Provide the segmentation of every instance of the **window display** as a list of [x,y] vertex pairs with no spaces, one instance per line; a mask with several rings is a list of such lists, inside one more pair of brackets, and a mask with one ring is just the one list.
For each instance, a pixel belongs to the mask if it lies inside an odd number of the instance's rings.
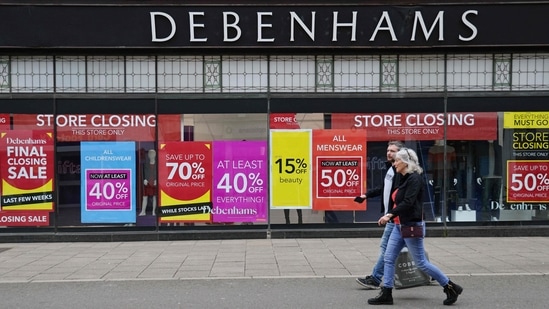
[[146,162],[142,164],[143,184],[143,196],[141,206],[141,210],[138,216],[145,216],[146,214],[148,204],[150,203],[152,207],[150,215],[156,216],[157,198],[157,170],[156,151],[153,149],[149,149],[147,152],[147,158]]
[[[500,166],[498,161],[498,148],[494,143],[495,169],[494,173],[496,177],[491,179],[493,187],[487,189],[486,196],[491,197],[498,194],[502,197],[492,203],[490,209],[498,214],[500,220],[538,220],[547,219],[549,214],[547,210],[549,201],[549,114],[545,112],[502,112],[503,122],[503,138],[502,156],[504,160]],[[506,172],[501,178],[497,177],[498,167]],[[498,181],[505,184],[498,190],[493,188],[497,186]]]
[[[417,151],[426,185],[424,211],[426,221],[446,223],[547,220],[548,216],[549,186],[549,128],[545,112],[456,112],[451,113],[272,113],[129,115],[105,114],[60,115],[15,114],[10,117],[11,125],[4,127],[2,161],[2,206],[0,221],[8,226],[73,226],[111,224],[127,226],[160,227],[182,223],[196,226],[238,224],[308,224],[376,222],[381,199],[373,197],[362,204],[353,202],[354,198],[382,183],[387,167],[383,155],[387,140],[403,138],[406,147]],[[53,136],[53,118],[58,122]]]

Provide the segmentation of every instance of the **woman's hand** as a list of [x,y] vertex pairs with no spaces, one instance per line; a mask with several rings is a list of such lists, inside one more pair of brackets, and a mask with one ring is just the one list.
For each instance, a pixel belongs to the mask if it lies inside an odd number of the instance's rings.
[[388,223],[386,222],[389,222],[392,216],[391,214],[387,214],[383,216],[378,220],[378,225],[384,225]]

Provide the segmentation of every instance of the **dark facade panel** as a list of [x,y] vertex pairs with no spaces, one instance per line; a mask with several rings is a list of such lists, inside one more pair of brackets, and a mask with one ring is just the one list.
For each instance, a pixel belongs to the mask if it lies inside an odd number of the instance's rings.
[[546,111],[549,105],[549,97],[539,96],[503,96],[499,97],[456,97],[448,98],[448,112],[490,112],[505,111],[509,112],[518,111],[522,112],[525,111]]
[[364,98],[283,98],[273,98],[270,102],[270,111],[276,113],[288,113],[292,112],[305,113],[352,113],[356,112],[375,113],[431,112],[444,112],[443,98],[439,97],[419,98],[370,98],[366,97]]
[[158,114],[214,114],[225,113],[229,114],[234,113],[267,113],[268,110],[267,99],[160,99],[158,102]]
[[52,114],[54,110],[54,99],[0,99],[0,113],[7,113],[30,114]]
[[92,113],[115,114],[155,114],[155,101],[152,99],[56,99],[56,112],[59,114],[88,114]]

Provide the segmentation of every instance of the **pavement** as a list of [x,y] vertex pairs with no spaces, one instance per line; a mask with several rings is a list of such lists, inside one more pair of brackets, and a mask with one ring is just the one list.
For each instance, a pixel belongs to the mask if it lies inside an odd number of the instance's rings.
[[[214,279],[241,278],[353,278],[369,274],[377,258],[379,250],[379,238],[297,238],[293,239],[253,239],[99,242],[0,243],[0,283],[19,282],[96,281]],[[549,275],[549,237],[426,237],[425,244],[430,260],[451,278],[459,276],[513,275]]]

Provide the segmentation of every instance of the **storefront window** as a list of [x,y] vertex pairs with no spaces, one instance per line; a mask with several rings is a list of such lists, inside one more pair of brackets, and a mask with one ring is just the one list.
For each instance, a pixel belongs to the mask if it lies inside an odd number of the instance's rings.
[[[455,148],[458,162],[458,180],[465,177],[467,186],[456,186],[458,193],[458,201],[465,196],[469,206],[465,207],[464,203],[458,203],[457,217],[467,221],[485,222],[504,221],[526,221],[547,220],[547,205],[549,198],[546,176],[547,163],[549,158],[548,113],[542,110],[545,101],[542,97],[536,98],[505,97],[496,99],[486,98],[452,98],[449,102],[448,109],[461,111],[474,110],[492,110],[497,116],[495,136],[478,139],[469,138],[462,141],[447,141]],[[463,218],[468,212],[468,207],[475,211],[475,220]],[[459,211],[459,206],[462,206],[463,211]],[[468,162],[465,166],[462,162]]]
[[2,222],[9,226],[84,226],[111,225],[143,227],[292,224],[346,224],[375,222],[380,215],[381,201],[379,197],[368,199],[365,204],[353,203],[354,197],[382,184],[386,170],[386,149],[388,140],[399,140],[417,152],[424,171],[424,217],[428,221],[445,223],[547,220],[549,195],[549,128],[546,112],[455,112],[379,113],[293,113],[175,114],[59,114],[22,114],[2,115]]
[[158,174],[160,200],[159,223],[166,226],[183,224],[190,225],[237,225],[268,224],[268,181],[267,118],[265,114],[243,114],[182,114],[180,125],[184,133],[180,138],[159,142]]
[[[37,174],[40,169],[49,170],[51,175],[43,185],[20,193],[36,194],[40,190],[41,194],[50,196],[48,201],[42,200],[39,208],[27,206],[28,210],[44,209],[55,214],[48,216],[50,223],[59,226],[76,226],[93,224],[155,225],[155,220],[136,220],[136,209],[142,204],[143,188],[140,184],[144,183],[143,152],[148,151],[153,152],[156,139],[157,121],[155,116],[150,114],[62,114],[55,116],[51,114],[12,114],[10,121],[12,130],[7,132],[7,141],[32,141],[32,150],[6,153],[4,159],[16,154],[15,160],[38,160],[20,168],[28,170],[28,177],[19,172],[17,178],[21,181],[26,178],[35,181],[48,175]],[[7,198],[12,187],[3,186],[3,199]],[[162,138],[167,138],[174,133],[169,130],[162,130]],[[51,143],[45,143],[35,135],[51,138]],[[162,127],[170,125],[170,119],[164,119]],[[5,200],[2,210],[10,210]],[[15,138],[9,138],[9,134],[20,134]],[[56,192],[57,200],[53,196],[54,187]],[[9,177],[9,171],[1,174]],[[48,150],[38,150],[47,146]],[[9,168],[9,163],[1,166]],[[54,142],[56,151],[54,156]],[[151,201],[153,208],[155,203]]]
[[[549,216],[548,210],[549,198],[549,112],[504,112],[499,114],[502,118],[503,143],[500,144],[502,151],[502,159],[501,170],[503,171],[501,180],[502,182],[501,199],[490,202],[490,208],[499,214],[499,220],[547,220]],[[491,194],[498,192],[488,187],[487,191]],[[493,173],[497,175],[497,164]]]

